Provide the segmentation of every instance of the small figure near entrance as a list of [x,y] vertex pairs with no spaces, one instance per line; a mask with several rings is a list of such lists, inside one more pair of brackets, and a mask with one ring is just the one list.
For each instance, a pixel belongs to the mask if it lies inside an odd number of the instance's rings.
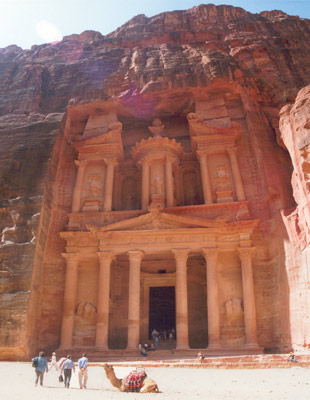
[[201,352],[198,352],[198,353],[197,357],[199,362],[202,363],[205,357]]
[[72,370],[73,370],[75,374],[75,365],[73,361],[71,359],[71,355],[68,355],[66,360],[63,363],[61,369],[64,373],[64,383],[66,388],[69,388],[72,374]]
[[151,332],[153,342],[155,342],[155,339],[157,335],[158,337],[159,333],[155,328],[152,330],[152,334]]
[[35,384],[35,388],[37,385],[40,378],[40,385],[43,386],[43,380],[45,371],[47,374],[48,370],[48,365],[47,361],[45,357],[45,354],[42,350],[39,354],[39,356],[32,359],[32,365],[35,369],[36,377]]
[[287,360],[290,362],[297,362],[297,360],[295,356],[294,352],[290,352],[290,358]]
[[86,387],[88,376],[88,372],[87,368],[88,364],[88,359],[86,358],[87,354],[85,352],[80,359],[78,361],[79,375],[78,373],[79,379],[79,383],[80,389],[86,389]]
[[159,335],[158,335],[154,337],[156,338],[154,340],[155,344],[155,350],[157,351],[158,350],[159,342]]

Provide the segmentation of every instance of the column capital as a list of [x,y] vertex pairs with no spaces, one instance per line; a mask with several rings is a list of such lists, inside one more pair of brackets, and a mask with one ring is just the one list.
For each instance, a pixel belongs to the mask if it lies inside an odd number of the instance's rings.
[[85,167],[87,165],[88,161],[89,160],[84,159],[82,160],[77,160],[73,161],[75,162],[75,166],[76,165],[79,167]]
[[217,248],[202,248],[202,251],[206,260],[209,261],[212,259],[216,259],[218,255],[219,251],[219,249]]
[[236,154],[237,152],[237,148],[236,146],[234,147],[230,147],[226,148],[226,149],[229,155],[230,154]]
[[76,252],[72,253],[61,253],[62,257],[64,257],[66,259],[67,263],[70,262],[75,262],[77,263],[81,258],[81,254],[79,252]]
[[237,247],[238,253],[241,260],[251,260],[255,251],[255,247]]
[[175,163],[178,161],[176,158],[170,155],[166,155],[165,158],[165,162],[168,163],[174,164]]
[[104,251],[102,252],[97,252],[97,254],[100,262],[101,261],[108,261],[112,262],[116,255],[117,254],[111,251]]
[[173,254],[176,260],[187,260],[190,249],[171,249],[171,251]]
[[143,251],[137,250],[131,250],[133,251],[128,251],[127,253],[129,257],[130,261],[137,262],[141,262],[142,259],[145,253]]
[[209,153],[207,150],[197,150],[196,153],[199,159],[202,158],[207,157]]
[[118,164],[118,160],[115,158],[105,158],[103,159],[106,165],[113,165],[111,166],[116,167]]

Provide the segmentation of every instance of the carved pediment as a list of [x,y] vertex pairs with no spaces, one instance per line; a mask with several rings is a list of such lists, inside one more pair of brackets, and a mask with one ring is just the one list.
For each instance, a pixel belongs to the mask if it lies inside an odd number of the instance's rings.
[[227,226],[227,221],[223,219],[210,220],[201,218],[185,217],[164,212],[160,209],[153,209],[148,213],[137,217],[107,225],[99,228],[94,226],[89,225],[86,227],[90,230],[111,231],[136,230],[148,230],[171,229],[194,228],[219,228]]

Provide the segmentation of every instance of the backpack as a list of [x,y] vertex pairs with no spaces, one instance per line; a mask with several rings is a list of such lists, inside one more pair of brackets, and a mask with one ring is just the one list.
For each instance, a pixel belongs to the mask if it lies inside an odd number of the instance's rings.
[[38,364],[38,360],[39,359],[35,358],[32,363],[32,367],[35,368],[36,368]]

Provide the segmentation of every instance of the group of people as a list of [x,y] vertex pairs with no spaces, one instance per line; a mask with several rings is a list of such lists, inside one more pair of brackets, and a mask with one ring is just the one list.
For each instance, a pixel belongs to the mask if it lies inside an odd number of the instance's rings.
[[[75,374],[75,364],[72,360],[70,355],[62,359],[57,364],[56,354],[57,353],[53,352],[50,362],[50,370],[55,366],[56,371],[60,371],[59,381],[64,382],[65,388],[69,388],[72,375],[72,370]],[[35,383],[36,387],[40,381],[40,386],[43,386],[44,373],[49,371],[48,363],[45,356],[45,354],[42,350],[39,354],[39,356],[32,359],[32,364],[35,369],[36,376]],[[88,363],[87,355],[85,352],[78,361],[78,367],[79,371],[78,373],[79,383],[80,389],[86,389],[87,382],[88,378],[88,369],[87,371]]]
[[142,356],[146,357],[148,351],[154,351],[158,350],[159,344],[159,340],[167,341],[168,340],[170,342],[176,338],[176,332],[174,328],[167,330],[168,329],[161,330],[159,331],[154,328],[151,332],[152,339],[153,343],[151,344],[146,344],[148,343],[142,344],[140,343],[138,347]]
[[167,329],[162,330],[158,331],[154,328],[151,333],[153,341],[154,341],[157,336],[159,340],[160,339],[164,341],[172,341],[176,339],[176,333],[175,328]]

